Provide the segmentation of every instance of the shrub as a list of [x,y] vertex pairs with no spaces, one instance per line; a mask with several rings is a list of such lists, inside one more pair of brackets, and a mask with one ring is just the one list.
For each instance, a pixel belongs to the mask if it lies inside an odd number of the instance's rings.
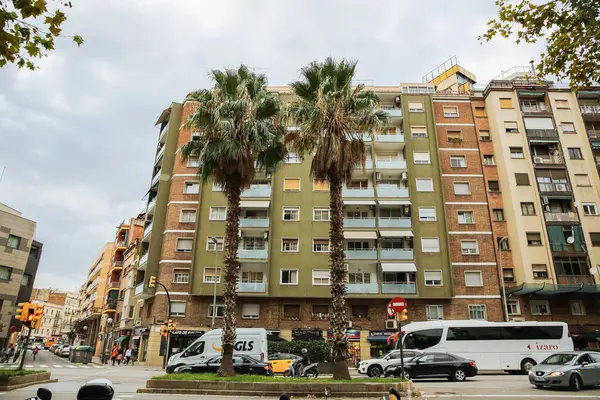
[[303,348],[307,348],[308,355],[311,362],[329,362],[331,359],[331,354],[332,346],[330,341],[299,341],[293,340],[291,341],[268,342],[268,350],[269,354],[278,353],[290,353],[300,355]]

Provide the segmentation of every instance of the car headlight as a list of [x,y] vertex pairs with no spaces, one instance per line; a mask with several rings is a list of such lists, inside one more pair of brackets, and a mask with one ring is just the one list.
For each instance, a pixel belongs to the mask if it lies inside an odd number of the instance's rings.
[[561,376],[565,375],[565,373],[561,371],[557,371],[550,373],[549,376],[554,377]]

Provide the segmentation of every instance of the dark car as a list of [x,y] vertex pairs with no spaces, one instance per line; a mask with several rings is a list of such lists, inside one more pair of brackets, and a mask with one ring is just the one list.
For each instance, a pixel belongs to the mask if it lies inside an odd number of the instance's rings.
[[[263,375],[272,375],[273,373],[272,367],[269,363],[261,361],[251,357],[243,355],[233,355],[233,363],[236,374]],[[221,361],[221,356],[216,356],[203,363],[189,365],[185,365],[178,367],[173,371],[176,373],[216,373],[220,367]]]
[[557,387],[568,387],[574,390],[579,390],[586,386],[600,385],[600,352],[590,351],[584,352],[565,352],[553,354],[539,364],[533,367],[529,373],[529,382],[539,388],[546,386]]
[[[422,378],[438,378],[442,377],[450,380],[463,381],[468,377],[472,377],[477,375],[478,371],[475,361],[466,359],[449,353],[425,353],[425,354],[415,357],[404,363],[405,371],[405,377],[413,379]],[[385,370],[385,376],[391,376],[400,377],[401,367],[399,362],[389,366]]]

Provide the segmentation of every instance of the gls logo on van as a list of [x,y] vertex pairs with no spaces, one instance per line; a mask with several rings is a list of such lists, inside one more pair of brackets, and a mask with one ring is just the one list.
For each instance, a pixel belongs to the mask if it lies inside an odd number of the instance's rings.
[[[254,341],[238,341],[234,346],[234,350],[237,351],[252,351],[254,348]],[[214,344],[212,346],[213,350],[220,352],[222,351],[222,347],[217,347],[216,348]]]

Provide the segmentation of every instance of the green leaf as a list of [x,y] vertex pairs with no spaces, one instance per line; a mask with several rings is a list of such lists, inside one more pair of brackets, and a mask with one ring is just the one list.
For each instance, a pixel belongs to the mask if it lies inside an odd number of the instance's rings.
[[76,36],[73,36],[73,41],[79,46],[81,46],[82,45],[84,41],[82,37],[78,35],[74,35]]

